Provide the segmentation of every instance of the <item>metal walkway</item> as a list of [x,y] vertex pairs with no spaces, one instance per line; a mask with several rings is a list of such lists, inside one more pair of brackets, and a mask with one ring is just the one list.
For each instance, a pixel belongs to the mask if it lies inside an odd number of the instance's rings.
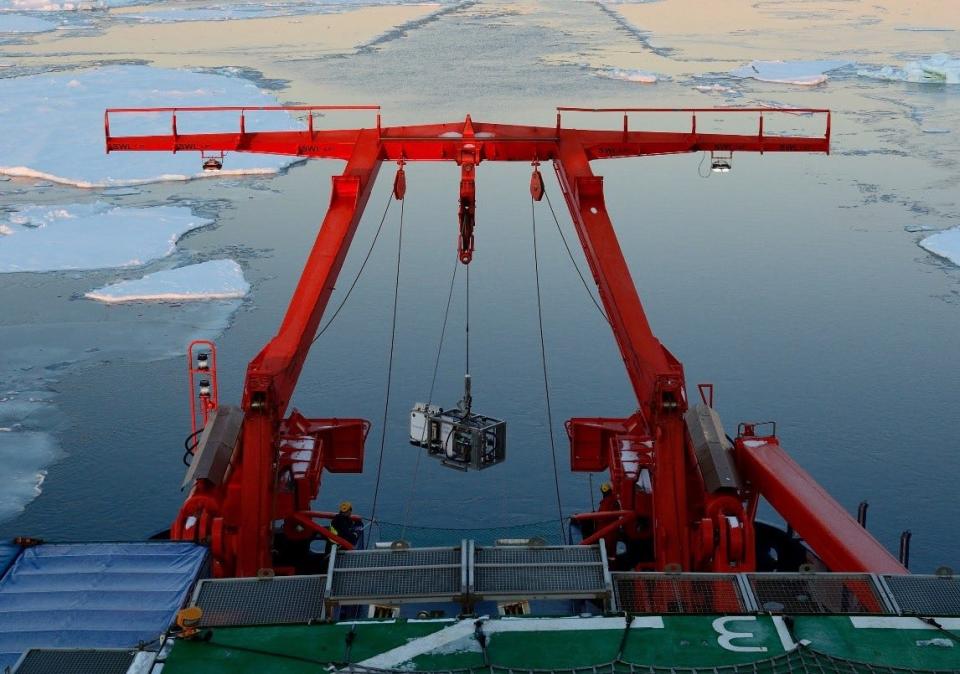
[[203,609],[202,626],[304,624],[334,618],[338,606],[454,603],[467,615],[481,601],[514,602],[528,600],[594,600],[599,610],[643,615],[752,614],[795,615],[898,615],[960,617],[960,580],[950,576],[882,576],[867,574],[811,573],[758,573],[748,574],[608,572],[604,546],[479,546],[465,539],[456,547],[410,548],[346,551],[333,549],[327,575],[279,577],[263,579],[224,579],[200,581],[192,601]]

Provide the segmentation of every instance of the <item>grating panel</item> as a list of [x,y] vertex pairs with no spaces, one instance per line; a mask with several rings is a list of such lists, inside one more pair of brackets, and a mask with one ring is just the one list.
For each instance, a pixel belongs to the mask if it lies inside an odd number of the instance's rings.
[[508,547],[476,548],[474,556],[474,590],[481,595],[510,595],[527,598],[531,596],[547,594],[561,596],[595,596],[604,594],[607,590],[603,560],[598,546],[570,546],[566,547]]
[[960,616],[960,579],[950,576],[886,575],[884,579],[902,613],[914,615],[935,616]]
[[201,581],[195,602],[203,611],[201,627],[241,625],[302,624],[321,620],[326,576],[290,576],[267,579],[224,579]]
[[137,651],[78,649],[50,650],[35,649],[28,651],[14,670],[15,674],[103,674],[126,674],[132,665],[137,654]]
[[375,599],[428,597],[436,596],[453,597],[461,593],[461,570],[459,560],[455,567],[440,568],[434,567],[393,568],[387,569],[338,569],[334,571],[331,598],[336,600],[364,598]]
[[475,591],[481,594],[494,594],[507,593],[520,595],[544,593],[566,594],[601,593],[605,590],[603,570],[597,567],[568,566],[520,567],[502,566],[504,567],[477,567],[475,573]]
[[598,546],[567,546],[565,547],[484,547],[476,549],[475,560],[476,564],[569,564],[574,563],[601,564],[601,559]]
[[454,565],[459,567],[461,560],[461,548],[416,548],[403,550],[364,550],[346,551],[338,550],[336,558],[336,569],[371,568],[394,567],[419,567],[435,565]]
[[738,586],[736,576],[732,574],[703,574],[687,573],[680,575],[653,573],[617,573],[612,576],[619,608],[629,613],[640,614],[734,614],[749,612]]
[[749,583],[756,597],[758,607],[762,612],[793,614],[884,614],[889,613],[872,578],[866,574],[851,574],[831,573],[817,574],[770,573],[766,574],[748,574]]

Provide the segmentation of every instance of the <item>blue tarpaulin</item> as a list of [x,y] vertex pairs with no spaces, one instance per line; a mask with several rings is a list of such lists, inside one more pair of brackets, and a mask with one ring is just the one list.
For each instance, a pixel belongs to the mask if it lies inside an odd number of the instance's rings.
[[207,549],[190,543],[168,542],[143,542],[139,543],[45,544],[24,550],[0,581],[0,669],[14,665],[22,653],[31,648],[127,648],[154,641],[170,626],[198,576],[205,567]]
[[0,542],[0,577],[1,579],[7,569],[13,562],[20,551],[20,546],[10,542],[2,541],[4,542]]

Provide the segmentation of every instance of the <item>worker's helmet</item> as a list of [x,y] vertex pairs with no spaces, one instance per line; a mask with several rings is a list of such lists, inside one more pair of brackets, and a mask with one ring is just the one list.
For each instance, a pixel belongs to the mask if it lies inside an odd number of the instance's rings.
[[342,501],[339,506],[339,512],[346,513],[352,511],[352,504],[348,501]]
[[602,494],[607,494],[611,492],[612,490],[612,486],[609,482],[605,482],[600,485],[600,490]]

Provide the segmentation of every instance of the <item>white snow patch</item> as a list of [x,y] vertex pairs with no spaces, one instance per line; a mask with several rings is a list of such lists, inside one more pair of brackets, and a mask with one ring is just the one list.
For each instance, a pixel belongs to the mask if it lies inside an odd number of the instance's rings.
[[[128,152],[105,153],[103,115],[107,107],[160,107],[182,105],[198,106],[223,104],[260,106],[277,105],[276,99],[247,80],[222,75],[140,66],[110,66],[80,73],[55,73],[0,79],[0,161],[0,174],[38,178],[83,187],[136,184],[226,175],[274,173],[298,160],[284,157],[235,153],[228,156],[222,172],[203,172],[198,153]],[[171,117],[168,113],[111,116],[112,135],[170,134]],[[179,113],[178,132],[185,133],[239,130],[239,113]],[[301,124],[284,112],[247,113],[246,128],[250,131],[301,128]]]
[[0,239],[0,273],[23,272],[44,272],[58,270],[84,270],[139,266],[174,253],[177,239],[187,232],[211,224],[211,220],[197,217],[186,207],[162,206],[147,208],[112,207],[102,202],[90,204],[70,204],[57,207],[34,205],[23,206],[9,216],[5,227],[8,233]]
[[657,74],[642,70],[618,68],[610,68],[598,69],[597,74],[603,77],[646,84],[652,84],[657,82],[661,78]]
[[713,84],[709,85],[697,85],[693,88],[702,93],[717,93],[729,95],[739,95],[739,92],[735,89],[718,84]]
[[17,14],[0,13],[0,34],[30,34],[51,31],[57,28],[57,24],[41,18],[27,15]]
[[944,258],[957,265],[960,266],[960,227],[955,227],[937,233],[923,239],[918,243],[921,247],[937,256]]
[[809,86],[825,83],[828,79],[827,72],[849,65],[847,61],[755,61],[745,66],[733,70],[729,73],[736,78],[750,78],[767,82],[793,84]]
[[938,53],[925,58],[909,62],[902,68],[887,66],[877,69],[861,69],[856,73],[860,76],[875,79],[891,81],[902,81],[914,83],[960,84],[960,59],[945,53]]
[[85,297],[103,302],[112,303],[139,301],[176,301],[243,298],[250,288],[244,277],[241,267],[234,260],[213,260],[197,264],[148,274],[138,279],[119,282],[86,293]]

